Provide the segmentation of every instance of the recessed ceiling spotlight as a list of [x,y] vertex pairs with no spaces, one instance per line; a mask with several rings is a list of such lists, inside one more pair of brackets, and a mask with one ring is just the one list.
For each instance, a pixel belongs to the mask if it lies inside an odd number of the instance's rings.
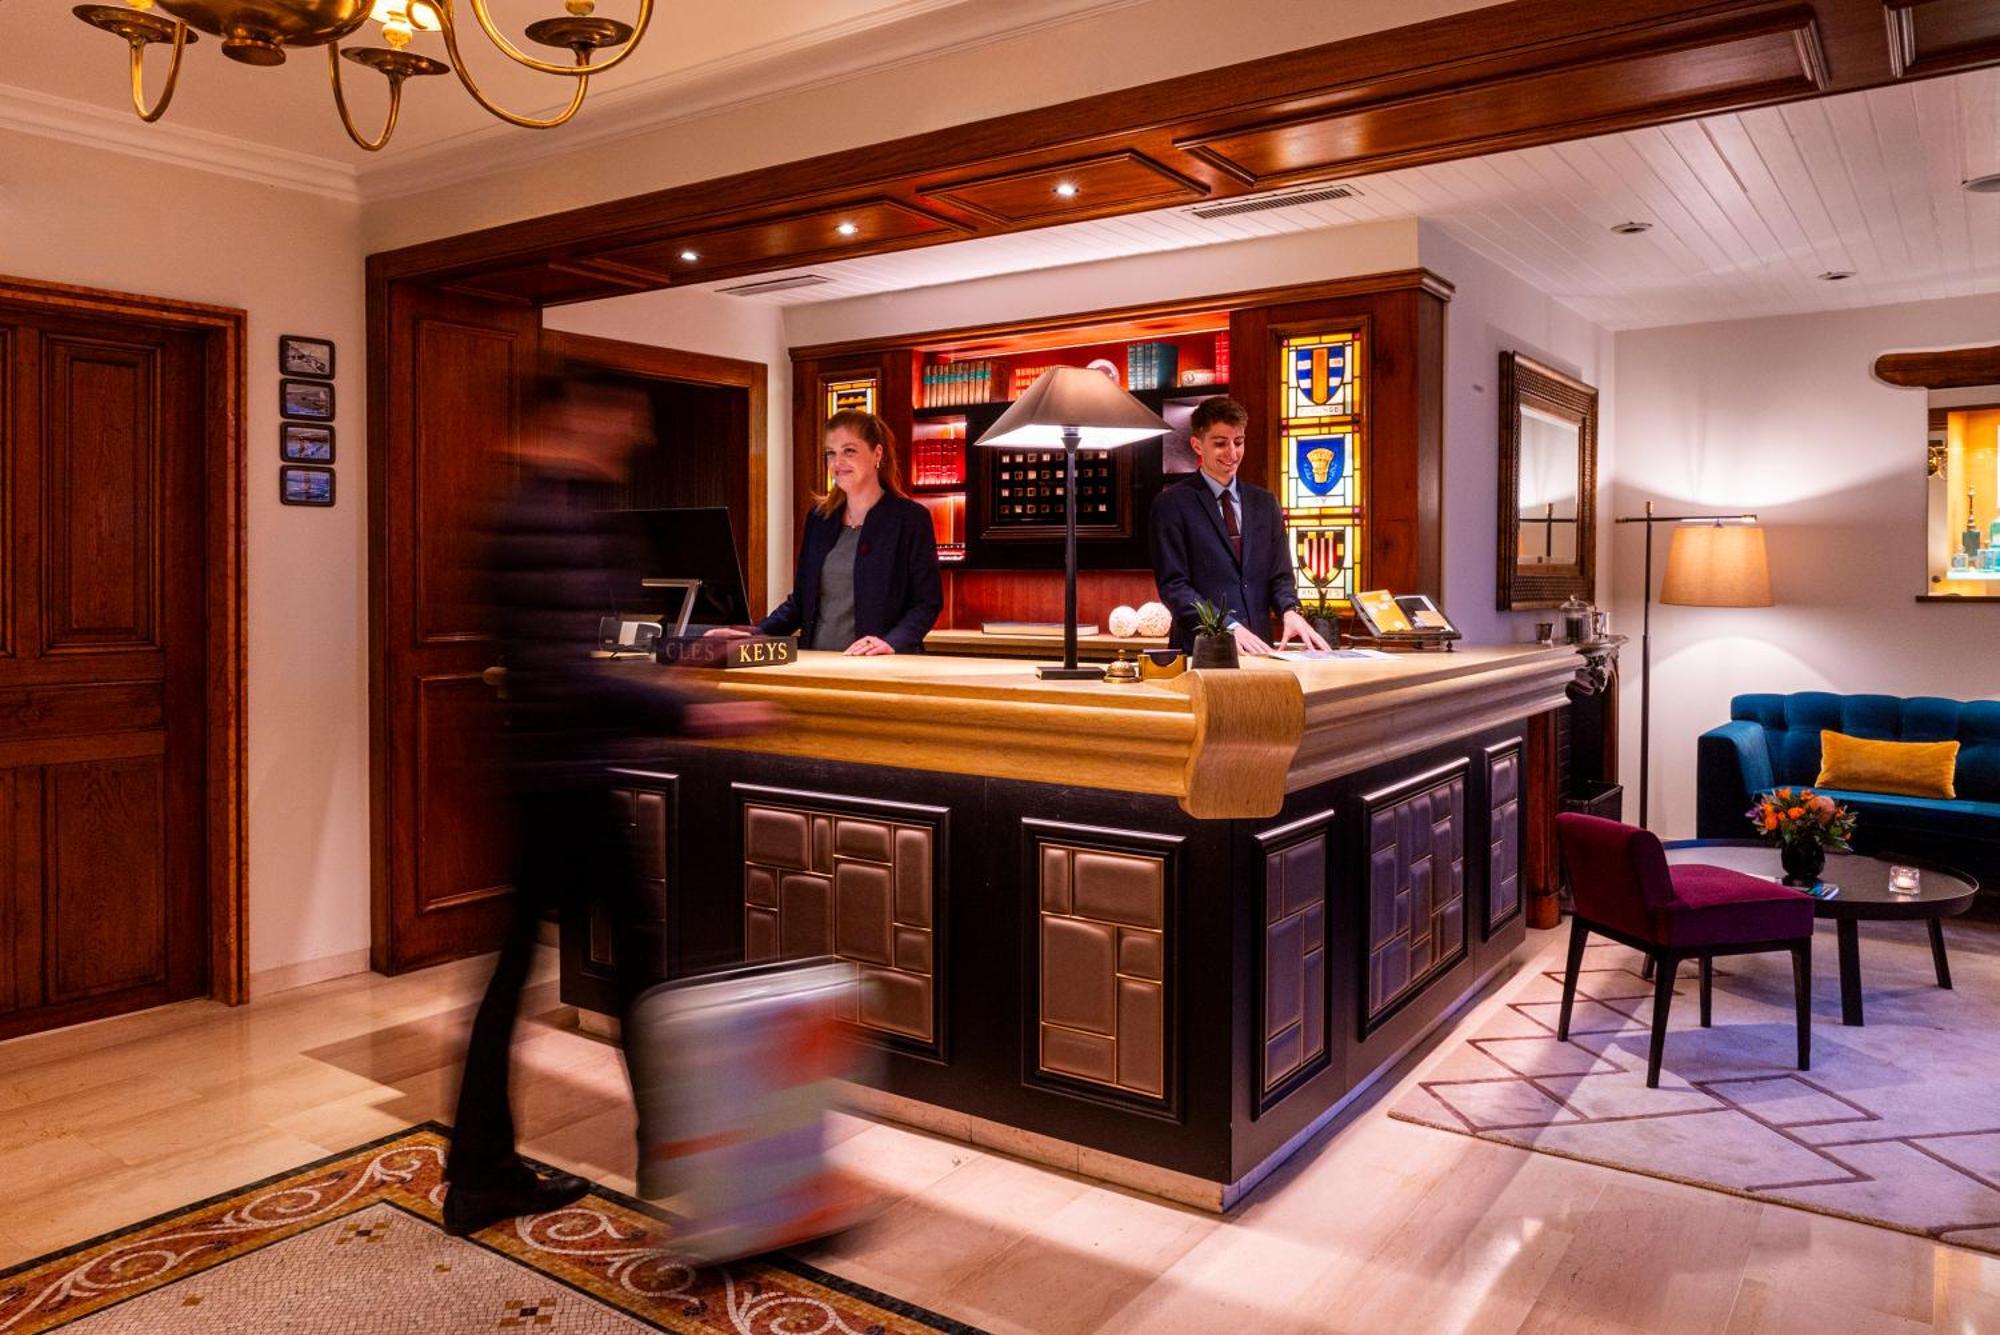
[[856,235],[859,230],[858,226],[850,221],[842,221],[837,225],[836,230],[841,236],[848,237]]
[[1631,235],[1640,234],[1650,230],[1652,226],[1650,222],[1636,221],[1625,221],[1611,226],[1610,230],[1616,234],[1625,235]]
[[1968,179],[1962,182],[1963,188],[1971,192],[1989,194],[2000,194],[2000,171]]
[[1835,282],[1847,280],[1855,276],[1854,271],[1840,270],[1832,270],[1821,273],[1818,277],[1821,281]]
[[1054,188],[1054,193],[1058,196],[1065,199],[1074,198],[1080,191],[1074,182],[1065,181],[1057,184]]
[[700,258],[699,253],[691,249],[684,249],[679,252],[679,257],[683,262],[692,263],[697,262]]

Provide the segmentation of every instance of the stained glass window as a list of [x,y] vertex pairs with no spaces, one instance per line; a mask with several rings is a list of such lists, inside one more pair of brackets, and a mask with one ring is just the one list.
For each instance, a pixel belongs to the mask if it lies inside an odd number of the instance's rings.
[[1365,471],[1367,464],[1365,401],[1366,349],[1359,329],[1349,329],[1280,339],[1277,357],[1281,491],[1300,595],[1309,607],[1324,601],[1333,615],[1345,612],[1354,593],[1362,587],[1366,561]]

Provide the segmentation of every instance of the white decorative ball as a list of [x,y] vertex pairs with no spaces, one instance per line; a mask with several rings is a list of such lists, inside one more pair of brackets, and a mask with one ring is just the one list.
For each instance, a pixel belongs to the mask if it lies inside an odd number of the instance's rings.
[[1112,635],[1121,638],[1129,638],[1136,634],[1140,623],[1140,613],[1128,605],[1121,605],[1112,609],[1107,618],[1109,630]]
[[1151,601],[1142,605],[1137,612],[1137,634],[1147,637],[1156,638],[1168,635],[1172,628],[1172,615],[1161,602]]

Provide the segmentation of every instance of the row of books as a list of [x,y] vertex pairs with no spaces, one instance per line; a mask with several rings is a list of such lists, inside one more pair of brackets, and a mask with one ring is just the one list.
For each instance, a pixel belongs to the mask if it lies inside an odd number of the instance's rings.
[[965,361],[924,367],[922,374],[922,406],[929,407],[974,405],[993,401],[997,398],[998,366],[992,361]]
[[1130,343],[1127,348],[1127,388],[1131,390],[1145,390],[1171,387],[1175,384],[1178,365],[1178,349],[1174,344],[1165,342]]
[[911,454],[912,484],[919,487],[963,485],[966,480],[965,441],[962,434],[963,427],[949,428],[944,435],[920,437],[912,441]]

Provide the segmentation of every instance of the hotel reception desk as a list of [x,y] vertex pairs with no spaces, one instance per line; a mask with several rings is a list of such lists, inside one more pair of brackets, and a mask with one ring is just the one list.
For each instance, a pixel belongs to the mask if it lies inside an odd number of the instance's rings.
[[[1580,660],[1566,650],[1523,646],[1366,659],[1249,661],[1244,668],[1132,685],[1037,681],[1032,663],[934,656],[855,658],[809,653],[788,667],[688,674],[705,689],[782,706],[785,725],[760,738],[669,745],[618,771],[665,938],[662,973],[679,976],[739,961],[834,953],[857,963],[865,981],[853,1019],[887,1054],[862,1103],[889,1116],[1211,1209],[1225,1208],[1504,964],[1522,942],[1529,719],[1560,706]],[[615,1011],[609,923],[581,911],[562,924],[562,999],[585,1009]]]

